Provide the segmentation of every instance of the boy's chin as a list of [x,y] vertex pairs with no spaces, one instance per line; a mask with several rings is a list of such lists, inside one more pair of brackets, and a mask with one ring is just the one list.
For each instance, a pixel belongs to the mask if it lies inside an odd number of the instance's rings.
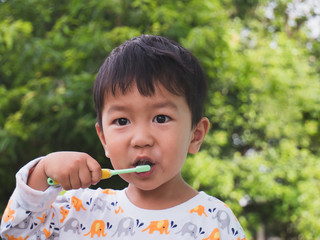
[[128,188],[134,191],[144,192],[146,193],[160,190],[162,188],[158,185],[152,184],[150,184],[150,182],[148,183],[129,183],[129,184]]

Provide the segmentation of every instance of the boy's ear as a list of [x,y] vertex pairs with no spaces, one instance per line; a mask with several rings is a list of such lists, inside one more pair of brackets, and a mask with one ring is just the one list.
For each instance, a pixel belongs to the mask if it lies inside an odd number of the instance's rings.
[[203,140],[207,133],[209,129],[210,124],[208,118],[204,117],[203,117],[194,128],[192,137],[188,150],[189,153],[194,154],[198,152],[202,143]]
[[100,141],[102,144],[105,151],[105,155],[108,159],[109,157],[109,152],[107,148],[105,136],[104,135],[102,129],[101,129],[99,124],[97,123],[96,122],[95,126],[97,133],[99,137]]

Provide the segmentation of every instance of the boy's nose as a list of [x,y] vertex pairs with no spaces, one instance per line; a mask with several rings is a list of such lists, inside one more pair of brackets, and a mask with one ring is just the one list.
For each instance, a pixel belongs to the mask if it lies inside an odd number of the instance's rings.
[[154,142],[154,138],[153,138],[151,130],[145,126],[139,126],[141,127],[136,127],[131,140],[131,145],[134,147],[143,147],[152,146]]

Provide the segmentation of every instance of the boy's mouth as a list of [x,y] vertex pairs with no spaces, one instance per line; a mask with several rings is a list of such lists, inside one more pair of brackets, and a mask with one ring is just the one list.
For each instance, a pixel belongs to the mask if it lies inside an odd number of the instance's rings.
[[134,166],[147,165],[153,166],[155,164],[150,161],[151,160],[145,159],[140,159],[136,161],[134,165]]

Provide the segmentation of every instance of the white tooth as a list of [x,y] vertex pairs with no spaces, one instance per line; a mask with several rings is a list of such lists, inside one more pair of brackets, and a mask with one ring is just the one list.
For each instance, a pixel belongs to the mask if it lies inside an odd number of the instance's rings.
[[141,160],[140,163],[140,165],[144,165],[146,161],[145,160]]
[[138,161],[137,164],[138,165],[143,165],[147,164],[148,160],[144,159],[142,159]]

